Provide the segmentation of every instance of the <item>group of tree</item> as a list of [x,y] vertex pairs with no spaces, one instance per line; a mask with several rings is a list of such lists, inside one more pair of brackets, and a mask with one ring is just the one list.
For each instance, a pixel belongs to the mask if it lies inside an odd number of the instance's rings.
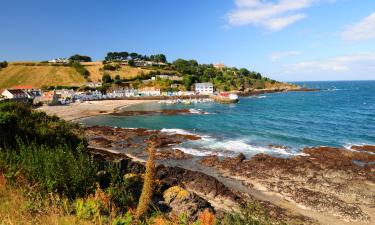
[[0,69],[5,68],[8,66],[8,62],[6,61],[2,61],[4,62],[0,62]]
[[182,75],[183,75],[183,84],[186,89],[190,90],[193,84],[197,82],[212,82],[216,88],[216,89],[226,91],[232,90],[259,89],[264,88],[267,81],[274,82],[274,81],[262,76],[260,73],[251,71],[245,68],[238,69],[234,67],[232,68],[227,67],[222,69],[217,69],[211,64],[200,64],[195,60],[191,60],[177,59],[172,65],[174,69]]
[[91,57],[87,56],[79,55],[80,54],[76,54],[72,56],[69,59],[70,61],[75,62],[92,62],[92,61]]
[[167,61],[167,59],[165,55],[163,54],[159,54],[151,55],[149,56],[140,54],[133,52],[134,53],[124,52],[108,52],[106,58],[105,56],[105,61],[116,61],[135,60],[139,60],[150,61],[166,63]]

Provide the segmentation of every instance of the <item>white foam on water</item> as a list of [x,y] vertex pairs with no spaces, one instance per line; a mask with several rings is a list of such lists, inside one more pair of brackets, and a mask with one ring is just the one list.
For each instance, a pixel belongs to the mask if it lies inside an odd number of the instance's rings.
[[194,134],[185,130],[181,129],[170,129],[164,128],[160,130],[161,132],[165,133],[174,134],[189,135],[197,135],[195,134]]
[[201,142],[202,148],[217,152],[221,151],[226,152],[230,152],[238,154],[239,153],[251,154],[251,155],[259,153],[277,154],[282,155],[289,156],[302,155],[306,155],[303,153],[294,152],[288,149],[273,147],[268,147],[253,145],[248,143],[247,140],[240,139],[236,140],[226,140],[220,141],[214,138],[210,137],[204,137],[198,142]]
[[176,149],[183,151],[184,153],[196,156],[202,156],[200,157],[214,155],[222,157],[225,156],[223,153],[211,151],[200,150],[192,148],[190,148],[176,147],[175,150],[178,150]]
[[202,114],[203,112],[202,113],[201,109],[189,109],[189,112],[192,114]]

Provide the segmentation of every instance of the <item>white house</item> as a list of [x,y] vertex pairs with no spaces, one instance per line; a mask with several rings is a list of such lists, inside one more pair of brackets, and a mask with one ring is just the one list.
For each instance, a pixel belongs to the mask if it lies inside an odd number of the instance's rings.
[[195,92],[202,95],[211,95],[215,92],[214,91],[213,85],[214,84],[206,82],[208,83],[196,83],[195,86]]
[[50,60],[47,62],[52,63],[69,63],[69,59],[65,58],[55,58],[57,59]]
[[102,86],[102,83],[100,82],[88,82],[84,85],[91,88],[97,88]]
[[139,88],[138,93],[144,96],[160,96],[161,94],[161,90],[159,88],[151,87],[145,87],[140,89]]
[[0,94],[8,99],[19,100],[24,100],[28,99],[28,97],[27,93],[20,89],[6,89]]

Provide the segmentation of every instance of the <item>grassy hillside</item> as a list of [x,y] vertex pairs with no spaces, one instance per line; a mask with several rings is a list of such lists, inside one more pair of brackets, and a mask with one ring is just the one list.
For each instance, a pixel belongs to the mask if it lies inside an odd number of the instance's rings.
[[[0,89],[7,88],[19,85],[30,85],[36,87],[40,87],[44,85],[50,86],[61,85],[80,85],[87,82],[74,68],[63,66],[53,66],[48,64],[20,62],[16,62],[12,63],[9,63],[9,66],[0,70]],[[141,73],[145,73],[148,71],[140,68],[133,68],[128,66],[124,66],[118,71],[106,71],[112,76],[119,75],[124,78],[134,77]],[[82,63],[89,70],[90,74],[89,78],[93,81],[100,81],[104,72],[100,70],[103,66],[101,62],[93,62],[91,63]]]

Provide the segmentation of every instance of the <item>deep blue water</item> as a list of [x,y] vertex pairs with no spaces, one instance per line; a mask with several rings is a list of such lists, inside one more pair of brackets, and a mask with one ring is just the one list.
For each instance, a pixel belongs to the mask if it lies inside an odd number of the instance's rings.
[[[288,156],[298,153],[303,147],[312,146],[335,146],[339,147],[357,144],[375,144],[375,81],[352,81],[348,82],[313,82],[299,83],[311,88],[320,88],[325,90],[317,92],[296,92],[269,94],[253,97],[241,98],[239,104],[231,105],[224,105],[213,103],[204,103],[192,105],[163,105],[156,103],[133,106],[129,110],[148,110],[164,108],[191,108],[208,113],[203,115],[199,114],[168,116],[145,116],[127,117],[101,116],[89,118],[81,121],[88,125],[105,125],[121,127],[140,127],[152,129],[162,129],[167,132],[188,132],[201,135],[203,139],[199,141],[193,141],[182,144],[178,148],[197,155],[212,154],[212,153],[234,155],[240,152],[250,155],[262,152],[283,156]],[[269,146],[270,144],[275,145],[289,146],[291,148],[286,150]]]

